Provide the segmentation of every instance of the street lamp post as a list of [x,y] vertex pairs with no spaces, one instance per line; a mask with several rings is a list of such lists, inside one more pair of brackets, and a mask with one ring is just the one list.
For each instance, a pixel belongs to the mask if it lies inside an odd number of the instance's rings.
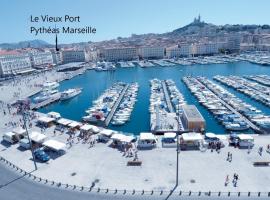
[[179,152],[180,148],[179,145],[179,141],[180,125],[180,106],[178,103],[178,111],[177,109],[178,117],[178,128],[176,136],[177,136],[177,141],[176,154],[177,158],[176,159],[176,187],[178,186],[179,180]]
[[27,118],[28,112],[27,112],[29,105],[27,107],[27,103],[25,102],[21,102],[20,105],[20,111],[23,117],[24,127],[26,131],[27,136],[29,143],[32,156],[32,157],[34,164],[35,170],[37,170],[37,166],[33,150],[32,142],[31,142],[27,126]]
[[33,149],[32,142],[31,142],[27,126],[26,121],[27,120],[26,117],[27,114],[24,110],[23,113],[23,117],[24,125],[28,139],[30,146],[30,148],[32,156],[33,162],[34,162],[35,170],[37,170],[37,166],[35,158],[33,151]]

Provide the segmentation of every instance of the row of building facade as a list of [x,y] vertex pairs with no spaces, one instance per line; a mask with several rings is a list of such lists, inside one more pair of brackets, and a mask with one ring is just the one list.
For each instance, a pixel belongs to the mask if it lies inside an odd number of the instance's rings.
[[240,49],[240,38],[236,37],[230,37],[227,42],[216,42],[194,43],[187,43],[179,44],[175,46],[166,48],[158,46],[140,47],[139,48],[135,47],[115,48],[103,48],[98,50],[98,59],[106,61],[117,61],[137,59],[151,59],[170,58],[183,57],[196,56],[211,55],[218,54],[221,50],[233,52],[238,52]]
[[24,50],[22,51],[0,51],[0,77],[3,77],[16,75],[31,72],[37,69],[42,69],[54,66],[60,64],[64,63],[77,62],[85,62],[86,57],[85,55],[85,51],[71,50],[65,50],[60,52],[56,52],[55,50],[40,51],[34,50]]

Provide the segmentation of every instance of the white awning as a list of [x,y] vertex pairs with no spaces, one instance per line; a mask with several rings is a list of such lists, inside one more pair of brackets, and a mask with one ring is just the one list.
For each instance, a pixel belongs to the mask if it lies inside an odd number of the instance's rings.
[[184,133],[181,135],[183,140],[186,141],[192,141],[203,140],[203,138],[201,134],[199,133]]
[[69,127],[73,128],[83,125],[81,123],[74,121],[73,121],[69,124],[68,125]]
[[100,131],[100,134],[110,137],[114,132],[113,130],[105,129],[104,129]]
[[49,123],[54,121],[55,119],[50,117],[42,116],[43,117],[39,117],[38,120],[40,122],[45,123]]
[[26,133],[26,130],[21,127],[18,127],[12,130],[12,132],[16,134],[22,135]]
[[62,125],[66,126],[72,122],[73,121],[63,118],[62,118],[58,120],[57,123]]
[[156,137],[151,133],[142,132],[141,134],[140,132],[140,140],[156,140]]
[[37,143],[42,143],[47,137],[47,136],[38,132],[33,131],[30,135],[31,136],[29,136],[31,140]]
[[57,119],[61,117],[60,113],[56,112],[52,112],[54,111],[47,113],[47,116],[50,117]]
[[175,138],[176,137],[176,133],[172,132],[166,132],[168,133],[164,133],[164,138]]
[[209,138],[217,138],[216,134],[212,133],[206,133],[205,136]]
[[254,139],[251,135],[245,134],[239,134],[238,137],[240,140],[253,140]]
[[81,125],[80,130],[87,131],[91,130],[92,126],[93,125],[86,124],[82,126]]
[[112,135],[111,139],[116,140],[122,141],[123,138],[124,140],[125,135],[118,133],[116,133]]
[[133,139],[134,141],[135,137],[133,136],[128,136],[124,135],[124,136],[121,140],[121,142],[124,142],[128,143],[132,142]]
[[55,140],[48,140],[44,142],[43,145],[56,151],[63,150],[64,150],[64,149],[66,146],[66,144]]

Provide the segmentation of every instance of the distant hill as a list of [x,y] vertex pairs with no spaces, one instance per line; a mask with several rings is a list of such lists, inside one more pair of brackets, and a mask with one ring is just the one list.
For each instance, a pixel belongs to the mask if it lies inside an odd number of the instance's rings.
[[16,43],[2,43],[0,44],[0,48],[3,49],[10,50],[20,48],[41,48],[48,47],[52,47],[54,46],[42,40],[30,40],[28,41],[23,41]]

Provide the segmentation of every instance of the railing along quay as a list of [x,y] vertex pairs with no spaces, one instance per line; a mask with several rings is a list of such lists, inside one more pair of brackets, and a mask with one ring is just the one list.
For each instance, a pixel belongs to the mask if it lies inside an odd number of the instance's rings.
[[[192,191],[170,190],[153,190],[119,189],[113,189],[96,187],[94,181],[91,186],[81,186],[63,183],[61,182],[53,181],[36,176],[31,173],[24,170],[15,165],[4,158],[0,156],[0,162],[5,164],[12,169],[16,171],[24,177],[41,184],[47,185],[53,187],[74,191],[81,192],[98,193],[102,194],[115,195],[125,195],[130,196],[134,195],[141,196],[162,196],[167,197],[170,195],[182,197],[203,197],[201,198],[210,197],[249,197],[258,198],[262,197],[270,199],[270,192],[252,192],[248,191],[244,192],[233,192],[227,191],[229,192],[219,191]],[[2,187],[6,185],[0,185],[0,191]]]

